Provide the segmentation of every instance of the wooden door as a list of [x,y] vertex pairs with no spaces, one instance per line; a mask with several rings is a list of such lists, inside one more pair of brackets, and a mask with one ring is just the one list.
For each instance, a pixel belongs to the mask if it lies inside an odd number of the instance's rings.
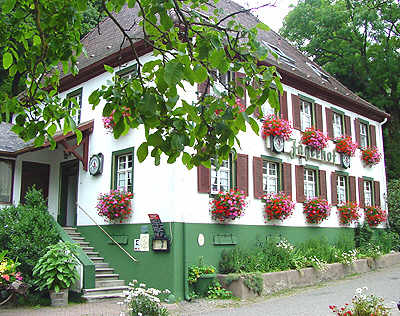
[[44,198],[47,200],[49,191],[49,185],[50,165],[41,163],[32,162],[28,162],[24,161],[22,164],[21,189],[20,202],[25,204],[25,195],[29,188],[35,185],[36,189],[41,190]]

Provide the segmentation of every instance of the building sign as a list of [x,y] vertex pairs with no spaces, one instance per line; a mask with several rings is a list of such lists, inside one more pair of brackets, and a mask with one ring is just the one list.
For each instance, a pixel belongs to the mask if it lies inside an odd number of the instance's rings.
[[340,154],[334,150],[330,151],[313,149],[300,143],[301,144],[297,144],[296,140],[292,140],[292,145],[291,149],[288,153],[293,160],[296,157],[303,158],[307,161],[310,160],[314,160],[322,162],[329,163],[334,165],[341,164]]

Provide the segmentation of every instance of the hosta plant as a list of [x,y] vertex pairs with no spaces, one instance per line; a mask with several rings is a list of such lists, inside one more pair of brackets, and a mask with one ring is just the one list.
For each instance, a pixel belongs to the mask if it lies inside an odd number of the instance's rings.
[[42,290],[46,289],[58,292],[63,289],[67,289],[74,284],[75,280],[79,277],[76,268],[78,262],[74,255],[79,247],[78,245],[70,243],[65,243],[60,241],[58,244],[47,246],[47,252],[39,260],[33,270],[33,275],[35,280],[35,284]]
[[342,137],[335,138],[336,146],[336,152],[340,153],[353,157],[356,151],[358,145],[352,141],[351,137],[347,136],[340,136]]
[[325,148],[327,146],[328,142],[328,137],[324,135],[322,131],[312,128],[307,128],[304,132],[302,136],[301,141],[304,145],[311,147],[313,149],[317,150],[321,150]]
[[344,225],[348,225],[355,222],[360,218],[359,209],[357,203],[352,202],[348,202],[337,206],[337,212],[339,216],[339,218],[340,224]]
[[131,203],[131,199],[133,198],[133,194],[131,192],[127,192],[116,190],[112,190],[108,193],[99,195],[98,200],[96,207],[99,215],[106,218],[110,222],[117,222],[121,223],[128,218],[132,212]]
[[306,216],[306,222],[312,224],[319,224],[324,220],[330,215],[330,206],[327,200],[317,197],[305,201],[303,207],[304,208],[303,212]]
[[289,121],[286,120],[281,118],[276,115],[272,114],[270,114],[263,118],[262,136],[265,140],[268,136],[281,136],[284,140],[288,140],[290,137],[292,133],[293,129],[289,122]]
[[282,221],[291,215],[296,204],[291,200],[291,197],[282,192],[277,193],[273,193],[265,194],[262,199],[265,204],[264,211],[265,212],[264,216],[267,221],[278,220]]
[[231,190],[227,192],[219,192],[210,203],[212,218],[220,223],[224,222],[228,220],[234,220],[242,215],[244,210],[247,205],[246,198],[245,194],[241,191],[237,190]]
[[368,166],[370,166],[370,167],[379,163],[381,159],[382,155],[381,154],[378,150],[377,147],[373,146],[374,147],[369,147],[362,149],[361,154],[361,158],[364,163]]
[[376,206],[367,206],[364,208],[365,218],[367,222],[368,222],[369,226],[377,226],[385,222],[387,217],[386,211],[382,210],[380,207]]

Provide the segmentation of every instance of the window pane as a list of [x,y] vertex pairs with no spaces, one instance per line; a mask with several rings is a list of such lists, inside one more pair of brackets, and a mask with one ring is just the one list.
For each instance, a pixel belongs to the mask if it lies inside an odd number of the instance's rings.
[[125,154],[127,155],[122,155],[117,157],[117,159],[118,163],[116,173],[117,171],[117,189],[123,191],[127,191],[132,192],[133,184],[132,174],[133,166],[133,155],[131,154]]
[[11,202],[12,180],[12,162],[8,161],[0,161],[0,180],[1,178],[0,185],[0,202]]
[[214,159],[211,159],[212,166],[211,169],[211,194],[215,194],[221,191],[223,192],[227,192],[229,190],[230,186],[230,175],[231,173],[229,160],[224,160],[218,170],[216,168],[216,163]]

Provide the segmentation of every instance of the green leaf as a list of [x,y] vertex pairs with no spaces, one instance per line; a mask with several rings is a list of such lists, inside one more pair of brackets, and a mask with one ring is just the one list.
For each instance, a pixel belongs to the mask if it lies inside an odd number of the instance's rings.
[[55,134],[57,130],[57,126],[53,123],[48,129],[47,132],[48,132],[50,136],[54,136],[54,134]]
[[106,65],[104,65],[105,70],[110,73],[113,74],[114,72],[114,68],[110,66]]
[[201,65],[197,65],[194,70],[194,78],[195,82],[200,83],[205,82],[208,76],[207,70],[203,67]]
[[171,60],[165,67],[164,79],[166,83],[170,86],[175,86],[182,78],[182,76],[184,69],[183,65],[179,62],[175,60]]
[[34,35],[33,40],[33,45],[36,46],[40,46],[41,44],[41,39],[38,35]]
[[83,136],[81,131],[78,129],[76,129],[75,132],[77,140],[77,144],[79,145],[81,143],[82,139]]
[[150,135],[149,135],[147,139],[148,145],[155,147],[161,145],[163,141],[163,140],[159,133],[155,133]]
[[34,141],[34,143],[35,147],[39,147],[43,145],[45,140],[45,136],[43,135],[39,135]]
[[270,28],[265,24],[261,22],[256,25],[257,28],[262,30],[265,31],[270,31]]
[[258,135],[259,135],[259,126],[256,120],[252,119],[254,118],[249,117],[248,120],[249,123],[253,131]]
[[137,155],[139,162],[143,162],[146,158],[148,154],[148,144],[145,142],[139,146],[139,147],[137,151]]
[[3,55],[3,67],[4,69],[8,69],[11,65],[13,62],[13,57],[11,53],[7,52]]
[[2,6],[2,10],[3,12],[1,13],[7,14],[7,13],[11,12],[11,11],[14,7],[16,3],[16,0],[4,0]]

